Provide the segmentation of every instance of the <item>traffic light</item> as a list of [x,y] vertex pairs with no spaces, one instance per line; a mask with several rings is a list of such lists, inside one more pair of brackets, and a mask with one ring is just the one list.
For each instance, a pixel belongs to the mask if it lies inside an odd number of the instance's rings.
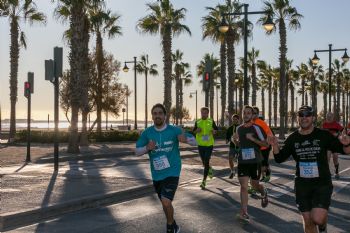
[[24,95],[27,99],[31,93],[31,87],[30,82],[24,82]]
[[211,76],[209,72],[205,72],[203,76],[203,90],[205,91],[209,91],[210,89],[210,76]]

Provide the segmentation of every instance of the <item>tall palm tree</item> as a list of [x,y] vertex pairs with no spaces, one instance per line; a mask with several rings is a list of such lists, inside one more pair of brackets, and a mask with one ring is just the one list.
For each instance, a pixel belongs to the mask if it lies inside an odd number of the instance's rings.
[[345,64],[344,62],[341,62],[337,59],[335,59],[332,64],[333,70],[333,74],[336,78],[336,93],[335,98],[336,96],[335,109],[335,118],[338,120],[340,120],[340,105],[341,99],[340,101],[341,93],[341,81],[343,77],[343,74],[341,70],[344,68]]
[[182,108],[180,108],[180,100],[182,97],[182,76],[186,73],[186,69],[189,69],[189,63],[183,62],[183,52],[177,49],[172,55],[172,60],[174,64],[174,70],[173,79],[175,82],[175,94],[176,98],[175,103],[175,124],[178,125],[180,117],[181,111],[182,113]]
[[148,74],[150,74],[152,76],[156,76],[158,75],[157,66],[156,64],[149,64],[149,59],[147,54],[143,55],[141,55],[140,59],[136,67],[136,70],[138,73],[145,74],[145,128],[147,128],[148,124]]
[[191,35],[190,29],[185,25],[180,22],[185,19],[186,8],[175,9],[169,0],[162,0],[157,3],[150,3],[146,4],[151,13],[138,21],[137,26],[138,30],[143,33],[147,33],[153,35],[160,34],[162,42],[163,59],[164,67],[164,105],[166,109],[167,113],[167,121],[168,123],[170,118],[169,116],[172,103],[172,97],[171,93],[172,89],[172,82],[171,78],[172,70],[172,37],[180,35],[182,33],[186,32]]
[[259,77],[258,87],[259,86],[261,90],[261,99],[262,107],[261,105],[262,113],[263,117],[265,118],[265,90],[268,90],[269,96],[269,100],[271,97],[270,80],[269,70],[266,61],[260,60],[259,60],[257,62],[257,67],[259,71],[258,77],[259,75],[260,79]]
[[251,102],[253,106],[256,106],[257,94],[258,89],[257,80],[257,76],[256,72],[257,66],[257,59],[259,56],[260,51],[259,50],[255,50],[254,46],[251,51],[249,51],[247,55],[248,61],[248,70],[252,71],[251,72],[252,91],[252,102]]
[[38,11],[36,4],[31,0],[2,0],[0,6],[0,17],[6,17],[9,19],[10,27],[10,34],[11,38],[10,47],[10,82],[9,80],[10,88],[10,100],[11,104],[10,117],[10,129],[9,136],[10,142],[14,138],[16,131],[16,105],[18,93],[18,66],[21,46],[26,49],[27,42],[24,31],[21,30],[20,25],[22,23],[27,23],[27,22],[31,25],[35,23],[46,23],[46,17],[43,13]]
[[[80,153],[79,144],[79,136],[78,129],[79,113],[80,109],[84,113],[88,112],[88,91],[89,69],[89,56],[90,22],[88,14],[88,10],[93,8],[100,4],[104,4],[102,0],[77,0],[73,1],[69,0],[58,0],[58,5],[55,11],[56,16],[64,21],[69,21],[70,28],[68,29],[70,50],[69,61],[70,63],[71,77],[68,84],[70,91],[71,119],[70,132],[67,153]],[[83,114],[82,123],[86,126],[87,118],[86,114]],[[86,128],[82,130],[86,131]]]
[[103,100],[102,93],[103,93],[102,89],[104,88],[102,84],[102,74],[103,76],[102,66],[104,61],[103,44],[103,36],[107,35],[109,39],[111,39],[119,35],[122,35],[121,28],[118,24],[119,24],[119,20],[121,16],[116,14],[112,14],[110,10],[106,10],[100,5],[98,5],[88,10],[91,26],[90,31],[96,35],[96,39],[95,43],[96,49],[96,59],[97,77],[98,81],[97,83],[98,87],[97,99],[96,103],[97,127],[97,132],[101,134],[101,130],[102,116],[101,118],[102,110],[102,98]]
[[287,84],[286,77],[287,43],[287,25],[291,29],[296,30],[300,28],[300,20],[303,16],[299,14],[296,8],[291,6],[289,0],[272,0],[264,2],[264,10],[269,13],[258,20],[261,24],[263,21],[264,23],[269,14],[273,19],[276,26],[273,30],[266,33],[269,34],[275,32],[278,28],[280,40],[280,56],[279,61],[280,73],[279,90],[280,88],[279,96],[280,102],[279,106],[280,120],[280,127],[279,138],[284,140],[285,136],[285,119],[287,111],[286,110],[286,97],[284,92],[286,89]]
[[220,96],[221,104],[221,112],[220,125],[224,125],[224,119],[226,107],[226,98],[227,92],[226,85],[227,87],[226,72],[227,49],[226,44],[225,35],[218,30],[218,28],[221,23],[222,18],[222,14],[224,11],[223,7],[218,4],[215,8],[209,7],[205,9],[209,11],[208,15],[202,18],[202,23],[203,39],[209,38],[215,43],[220,43],[220,82],[221,92]]
[[295,92],[296,87],[298,84],[300,76],[299,77],[299,72],[296,70],[291,70],[288,82],[288,86],[290,91],[290,95],[291,111],[291,128],[294,128],[294,124],[296,121],[296,113],[294,104]]

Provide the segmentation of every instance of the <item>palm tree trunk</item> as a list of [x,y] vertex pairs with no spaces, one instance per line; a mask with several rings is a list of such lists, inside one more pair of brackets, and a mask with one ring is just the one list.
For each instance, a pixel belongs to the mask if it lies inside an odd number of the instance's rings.
[[343,126],[347,126],[345,124],[345,92],[342,92],[342,109],[341,113],[342,111]]
[[272,125],[272,77],[269,77],[268,90],[268,112],[269,124],[270,129]]
[[286,100],[285,105],[285,126],[287,130],[288,126],[288,121],[289,117],[288,106],[288,91],[289,93],[288,89],[289,90],[288,86],[289,80],[289,75],[287,72],[286,77],[285,93],[285,102]]
[[72,8],[72,14],[71,18],[70,27],[72,31],[72,37],[70,41],[70,47],[71,49],[69,59],[70,59],[71,75],[69,86],[70,92],[71,112],[72,110],[71,119],[70,133],[67,153],[79,153],[79,139],[78,130],[79,110],[81,106],[82,92],[84,87],[81,86],[82,76],[83,60],[85,51],[82,50],[86,49],[84,43],[85,18],[85,14],[82,8],[79,4],[74,4]]
[[97,99],[96,104],[97,124],[97,133],[100,134],[102,129],[102,97],[103,93],[102,80],[102,75],[103,57],[102,38],[101,33],[98,31],[96,34],[96,55],[97,75]]
[[181,75],[177,74],[176,75],[175,85],[176,89],[175,92],[176,96],[175,105],[175,124],[178,125],[179,115],[179,88],[180,88],[179,85],[180,85],[179,82],[180,78],[179,76]]
[[305,105],[309,105],[308,102],[308,94],[306,90],[305,95]]
[[226,43],[224,42],[222,42],[220,48],[220,64],[221,62],[220,71],[220,76],[221,94],[220,98],[221,100],[221,120],[220,125],[223,126],[224,126],[224,119],[226,107]]
[[229,122],[230,126],[232,123],[232,119],[231,117],[234,113],[234,104],[233,100],[234,92],[234,88],[235,82],[234,84],[235,70],[235,56],[234,39],[233,32],[229,29],[227,36],[227,53],[228,79],[228,102]]
[[179,100],[180,116],[179,114],[180,118],[180,125],[182,125],[182,121],[184,116],[183,112],[184,114],[183,107],[183,82],[181,78],[180,81],[179,96]]
[[341,81],[339,73],[338,72],[336,80],[337,84],[335,85],[337,85],[336,90],[336,106],[335,117],[337,120],[338,122],[340,119],[340,108],[341,102],[340,104],[341,98],[341,93],[340,89]]
[[148,126],[148,73],[146,69],[145,74],[145,128],[149,127]]
[[261,95],[262,109],[262,115],[265,120],[265,88],[262,88],[261,91]]
[[328,98],[327,92],[323,92],[323,104],[324,102],[323,111],[323,116],[324,114],[323,118],[326,119],[326,117],[328,106],[327,102]]
[[167,114],[166,123],[169,123],[170,115],[170,111],[172,103],[172,82],[171,78],[172,68],[172,36],[170,29],[165,29],[165,31],[163,35],[162,44],[163,53],[164,73],[164,106],[166,110]]
[[[81,64],[82,62],[81,71],[81,78],[80,82],[81,90],[81,111],[83,116],[82,119],[82,129],[80,139],[80,145],[83,146],[87,146],[88,144],[87,120],[87,117],[90,111],[89,108],[89,53],[89,20],[87,16],[85,16],[84,19],[84,30],[82,47],[82,51]],[[101,48],[102,46],[102,39],[101,41]]]
[[209,100],[210,104],[209,102],[210,108],[210,118],[213,119],[214,119],[214,95],[215,97],[214,88],[214,81],[213,76],[210,80],[210,95],[209,93],[210,100],[209,98],[210,102]]
[[241,85],[239,88],[239,108],[238,110],[239,114],[241,120],[243,116],[242,117],[243,103],[243,88]]
[[10,31],[11,35],[10,56],[10,100],[11,104],[10,121],[10,125],[9,140],[10,142],[14,140],[16,132],[16,106],[18,91],[18,77],[17,79],[18,71],[19,49],[19,26],[16,18],[14,16],[12,19],[11,17]]
[[290,94],[291,110],[291,128],[294,128],[294,125],[296,116],[295,112],[294,99],[295,92],[293,84],[291,82],[290,87]]
[[280,45],[280,57],[279,61],[280,65],[280,76],[279,91],[280,89],[279,96],[279,101],[280,123],[279,138],[284,140],[285,136],[285,119],[284,119],[286,115],[285,109],[286,105],[286,97],[285,93],[283,93],[286,89],[286,59],[287,47],[286,45],[287,41],[286,27],[285,23],[283,19],[280,19],[279,23]]
[[274,111],[274,127],[277,127],[277,120],[278,116],[277,115],[278,103],[277,98],[278,100],[278,94],[277,81],[274,81],[273,95],[274,97],[273,105]]
[[252,106],[256,106],[257,92],[257,85],[256,70],[256,66],[254,62],[252,65]]

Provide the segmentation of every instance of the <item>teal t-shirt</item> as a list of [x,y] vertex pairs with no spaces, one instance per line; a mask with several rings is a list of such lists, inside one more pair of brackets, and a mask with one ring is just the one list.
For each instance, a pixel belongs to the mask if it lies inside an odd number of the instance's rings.
[[182,134],[182,130],[175,126],[167,125],[167,127],[161,131],[157,131],[154,126],[149,127],[143,131],[140,137],[136,143],[136,148],[144,147],[148,144],[150,140],[156,142],[156,148],[148,153],[150,161],[150,166],[153,180],[156,181],[162,180],[168,177],[179,177],[181,169],[181,160],[180,156],[179,147],[178,135]]

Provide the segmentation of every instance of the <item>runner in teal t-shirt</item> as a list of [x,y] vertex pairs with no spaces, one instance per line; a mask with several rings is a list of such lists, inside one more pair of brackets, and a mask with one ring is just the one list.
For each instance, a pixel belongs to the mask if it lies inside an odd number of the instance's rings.
[[167,125],[165,121],[166,117],[166,110],[162,104],[157,104],[152,107],[151,114],[154,122],[154,126],[148,127],[141,135],[136,144],[136,149],[135,151],[136,155],[142,155],[148,153],[150,160],[150,165],[154,187],[162,204],[167,220],[167,232],[179,232],[180,230],[174,219],[174,210],[172,203],[179,181],[179,179],[181,168],[181,159],[179,149],[179,142],[187,143],[192,145],[196,145],[196,141],[194,137],[184,133],[182,129],[175,126]]

